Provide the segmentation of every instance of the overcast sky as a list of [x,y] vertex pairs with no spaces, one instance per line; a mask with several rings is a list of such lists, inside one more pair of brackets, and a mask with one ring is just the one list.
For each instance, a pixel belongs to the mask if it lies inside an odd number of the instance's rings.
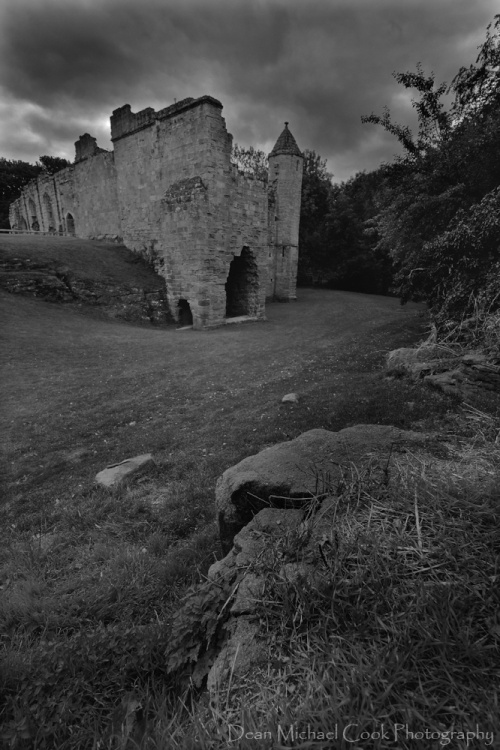
[[270,151],[286,119],[301,149],[313,149],[326,159],[336,181],[346,179],[360,170],[372,170],[395,155],[398,144],[379,127],[360,123],[362,114],[380,113],[387,104],[397,122],[414,123],[410,98],[391,74],[414,69],[420,61],[427,73],[434,71],[438,82],[450,82],[460,67],[474,62],[487,25],[498,10],[498,0],[0,0],[0,156],[34,162],[42,153],[74,159],[74,143],[84,131],[96,136],[101,147],[110,149],[109,120],[112,110],[128,102],[134,111],[150,106],[158,110],[180,99],[208,94],[221,100],[227,126],[237,143]]

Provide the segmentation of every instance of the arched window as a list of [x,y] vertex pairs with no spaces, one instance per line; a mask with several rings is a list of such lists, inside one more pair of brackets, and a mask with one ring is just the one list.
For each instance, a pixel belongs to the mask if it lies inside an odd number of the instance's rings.
[[36,207],[33,199],[29,198],[28,201],[28,205],[30,217],[30,229],[38,231],[40,228],[37,216]]
[[14,226],[11,228],[18,230],[27,230],[27,224],[24,218],[21,213],[20,208],[17,206],[15,209]]
[[47,221],[48,231],[55,231],[55,224],[52,207],[52,203],[48,194],[44,193],[42,200],[45,212],[45,217]]

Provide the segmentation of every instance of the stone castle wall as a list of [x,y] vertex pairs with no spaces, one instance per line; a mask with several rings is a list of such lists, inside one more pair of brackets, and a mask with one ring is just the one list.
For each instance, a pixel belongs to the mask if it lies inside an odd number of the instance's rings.
[[[50,178],[43,177],[29,184],[11,208],[11,224],[49,231],[66,231],[81,237],[120,237],[128,248],[152,260],[157,271],[165,278],[169,307],[174,317],[180,317],[180,308],[189,306],[195,328],[218,326],[228,318],[243,315],[256,319],[264,317],[266,296],[286,300],[295,298],[302,157],[295,145],[295,153],[279,153],[270,157],[270,183],[242,173],[231,163],[232,136],[227,132],[220,102],[207,95],[198,99],[187,99],[157,112],[150,108],[134,114],[128,104],[114,111],[111,120],[113,153],[99,149],[94,139],[86,133],[76,144],[76,163]],[[34,214],[30,199],[38,207]]]

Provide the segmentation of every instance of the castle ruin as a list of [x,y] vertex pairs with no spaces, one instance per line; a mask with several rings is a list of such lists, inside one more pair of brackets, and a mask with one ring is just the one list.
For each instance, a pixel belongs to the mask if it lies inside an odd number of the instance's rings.
[[83,238],[120,239],[125,246],[153,261],[156,271],[165,278],[169,310],[180,323],[193,323],[194,328],[209,328],[239,317],[263,319],[266,299],[289,301],[295,299],[303,157],[287,124],[269,155],[268,181],[242,172],[231,162],[232,136],[227,132],[221,102],[209,96],[185,99],[157,112],[151,107],[134,114],[128,104],[114,111],[111,118],[112,152],[99,148],[94,138],[85,133],[76,143],[75,163],[52,176],[44,175],[28,184],[9,210],[12,229],[67,233]]

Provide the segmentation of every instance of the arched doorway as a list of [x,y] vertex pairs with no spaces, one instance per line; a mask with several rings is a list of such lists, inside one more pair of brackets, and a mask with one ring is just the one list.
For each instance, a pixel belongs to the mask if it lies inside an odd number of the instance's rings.
[[177,316],[178,322],[180,327],[184,327],[188,326],[193,325],[193,317],[191,309],[189,303],[186,299],[181,298],[178,303],[177,308]]
[[255,315],[257,311],[259,282],[257,263],[252,253],[248,247],[244,247],[240,256],[235,256],[230,265],[229,272],[225,286],[226,294],[226,318]]
[[66,228],[68,233],[71,234],[75,234],[75,225],[74,218],[71,213],[68,213],[66,217]]
[[53,212],[52,208],[52,204],[49,196],[46,192],[43,196],[43,201],[48,227],[48,231],[51,232],[55,231],[55,225]]
[[39,228],[39,223],[37,218],[36,207],[33,199],[29,198],[28,200],[28,204],[30,216],[30,226],[32,230],[38,231],[40,227]]
[[22,231],[28,229],[27,224],[18,207],[15,207],[15,216],[13,229]]

